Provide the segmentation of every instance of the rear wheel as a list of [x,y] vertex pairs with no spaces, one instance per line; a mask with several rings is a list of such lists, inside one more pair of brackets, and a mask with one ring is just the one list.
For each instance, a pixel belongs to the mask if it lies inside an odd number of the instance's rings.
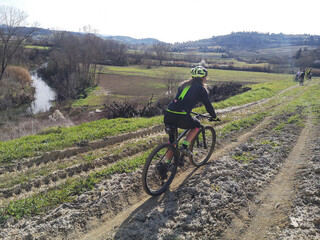
[[[147,159],[143,170],[142,177],[142,183],[145,190],[148,194],[153,196],[158,195],[164,192],[169,186],[173,180],[177,170],[177,158],[178,160],[177,152],[173,145],[168,143],[163,143],[156,147],[150,154]],[[172,152],[172,156],[169,163],[167,159],[168,154],[168,150]]]
[[191,158],[191,162],[196,166],[200,166],[206,163],[210,158],[213,152],[215,146],[216,140],[216,133],[213,127],[209,126],[204,126],[204,128],[197,133],[190,145],[190,150],[193,154]]

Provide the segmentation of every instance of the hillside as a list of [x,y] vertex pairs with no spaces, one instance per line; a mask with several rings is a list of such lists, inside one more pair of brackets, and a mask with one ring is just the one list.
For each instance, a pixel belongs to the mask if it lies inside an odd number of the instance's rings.
[[213,37],[209,39],[200,40],[192,44],[207,45],[215,45],[228,48],[255,49],[288,46],[320,46],[320,36],[306,35],[297,35],[275,34],[264,33],[252,32],[236,32],[228,35],[220,36]]
[[[315,78],[304,86],[300,86],[293,82],[290,75],[281,75],[284,80],[260,83],[252,86],[252,90],[226,100],[214,105],[222,122],[214,125],[217,133],[217,143],[216,148],[209,162],[204,166],[196,168],[187,162],[180,170],[168,192],[158,197],[149,197],[144,193],[141,183],[141,170],[145,160],[152,148],[167,139],[162,123],[162,117],[102,120],[71,127],[57,127],[45,130],[39,134],[0,143],[0,225],[0,238],[5,239],[21,238],[32,239],[209,239],[319,239],[320,214],[317,208],[320,198],[318,189],[319,175],[320,106],[320,78]],[[195,111],[205,112],[203,106]]]
[[[218,36],[213,36],[212,38],[195,41],[190,41],[172,44],[176,47],[196,47],[198,48],[208,46],[218,46],[228,48],[254,49],[265,48],[271,48],[285,46],[320,46],[320,36],[316,35],[311,35],[305,34],[295,35],[267,33],[249,32],[235,32],[226,35]],[[133,38],[129,36],[118,36],[106,35],[100,34],[99,36],[103,38],[117,40],[125,43],[129,45],[151,45],[156,42],[159,42],[159,40],[154,38],[147,38],[139,39]],[[40,28],[33,35],[34,39],[44,38],[48,38],[57,30],[53,30]],[[71,32],[77,35],[83,33],[77,32]]]
[[[151,45],[156,42],[159,42],[159,40],[152,38],[147,38],[137,39],[127,36],[119,36],[103,35],[99,34],[97,35],[104,39],[111,39],[119,41],[129,45]],[[39,28],[32,36],[33,38],[37,40],[50,39],[52,35],[55,31],[59,31],[60,30],[55,30],[45,29]],[[70,32],[76,35],[80,35],[84,33],[78,32]]]

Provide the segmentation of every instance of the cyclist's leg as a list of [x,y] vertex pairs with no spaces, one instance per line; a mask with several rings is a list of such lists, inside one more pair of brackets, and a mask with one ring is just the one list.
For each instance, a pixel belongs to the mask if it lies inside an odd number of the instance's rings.
[[[169,148],[168,151],[166,155],[166,162],[169,163],[171,162],[173,155],[173,150],[172,152]],[[173,144],[174,140],[174,134],[170,133],[169,135],[169,139],[168,143]]]
[[190,115],[186,115],[183,124],[183,128],[188,129],[190,129],[186,136],[185,140],[183,141],[183,145],[184,147],[188,147],[191,142],[196,135],[199,130],[199,129],[201,125],[199,120],[194,117],[193,117]]
[[196,135],[199,130],[199,128],[193,128],[195,129],[190,129],[189,132],[188,132],[185,140],[190,144],[193,139]]
[[[173,144],[175,140],[176,129],[175,129],[171,127],[176,126],[175,119],[176,116],[169,112],[165,112],[164,118],[164,122],[166,129],[167,134],[168,132],[169,138],[168,143]],[[173,150],[172,152],[169,148],[168,151],[166,155],[167,160],[166,160],[168,164],[170,162],[173,156]]]

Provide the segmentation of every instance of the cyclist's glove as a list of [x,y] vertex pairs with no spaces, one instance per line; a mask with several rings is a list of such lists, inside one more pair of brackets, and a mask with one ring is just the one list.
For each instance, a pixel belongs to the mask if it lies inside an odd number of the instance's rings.
[[222,121],[217,117],[213,118],[212,116],[209,120],[210,121]]

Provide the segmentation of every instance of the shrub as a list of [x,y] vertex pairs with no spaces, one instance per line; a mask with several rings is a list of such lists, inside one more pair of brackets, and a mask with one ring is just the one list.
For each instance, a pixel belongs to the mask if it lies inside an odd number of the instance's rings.
[[6,69],[4,76],[4,78],[12,81],[16,81],[20,83],[25,85],[29,85],[31,82],[31,78],[30,74],[28,70],[24,68],[16,66],[8,66]]
[[8,66],[0,82],[0,110],[11,108],[18,105],[30,102],[34,99],[34,95],[35,89],[31,85],[31,77],[29,73],[26,69],[20,67],[12,66]]

